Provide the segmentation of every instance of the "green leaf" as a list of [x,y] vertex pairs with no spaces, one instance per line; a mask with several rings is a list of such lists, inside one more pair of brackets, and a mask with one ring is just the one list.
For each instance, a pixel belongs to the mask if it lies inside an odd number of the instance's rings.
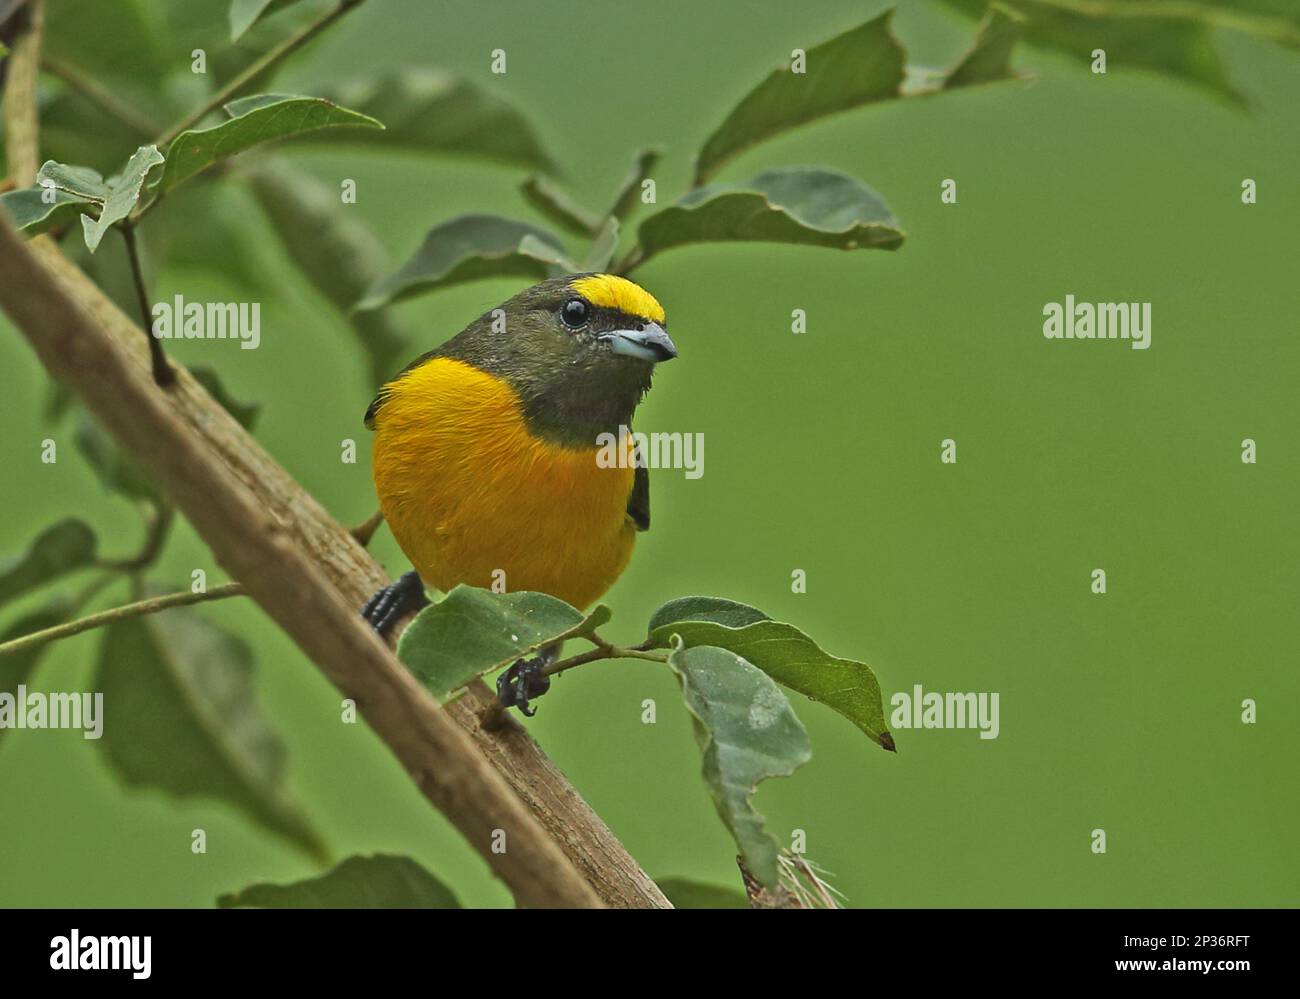
[[526,179],[520,187],[524,197],[541,213],[568,231],[579,235],[590,236],[598,231],[602,223],[602,219],[576,202],[554,181],[542,174],[534,174]]
[[739,628],[756,622],[769,620],[768,616],[761,611],[748,605],[727,599],[704,596],[688,596],[675,599],[662,606],[652,615],[648,628],[649,635],[653,635],[656,631],[668,625],[681,621],[712,622],[733,628]]
[[334,100],[384,121],[387,130],[367,138],[369,146],[466,156],[551,173],[556,168],[526,116],[512,105],[475,84],[443,71],[426,69],[405,69],[395,73],[344,83],[325,92]]
[[656,878],[656,884],[676,909],[747,909],[751,907],[744,893],[731,888],[700,882],[684,878]]
[[767,887],[775,887],[779,877],[777,841],[764,829],[762,817],[750,802],[759,782],[771,777],[789,776],[812,756],[807,734],[780,689],[766,674],[736,654],[718,647],[675,648],[667,660],[681,683],[686,703],[693,717],[696,740],[704,756],[703,774],[719,815],[731,833],[750,872]]
[[376,309],[423,292],[478,279],[493,277],[523,277],[540,280],[562,269],[577,270],[575,265],[565,265],[563,248],[556,237],[532,225],[486,214],[468,214],[457,217],[430,230],[419,250],[394,273],[376,282],[354,308],[360,310]]
[[[1139,5],[1090,0],[1016,0],[1007,4],[1025,18],[1024,37],[1029,44],[1067,53],[1088,64],[1095,49],[1105,49],[1109,73],[1128,67],[1146,69],[1178,79],[1238,105],[1244,100],[1232,85],[1214,41],[1213,29],[1216,25],[1262,29],[1262,33],[1288,44],[1300,44],[1293,12],[1273,18],[1278,9],[1270,0],[1239,0],[1235,3],[1167,3],[1157,0]],[[985,11],[985,0],[946,0],[951,5],[974,17]]]
[[943,83],[943,90],[1004,80],[1014,75],[1010,64],[1013,50],[1023,34],[1026,22],[1024,17],[1015,11],[999,3],[991,3],[971,47],[947,75]]
[[102,205],[111,194],[111,188],[97,171],[83,166],[70,165],[48,160],[42,165],[36,176],[37,187],[51,188],[82,200]]
[[0,605],[38,588],[69,572],[93,564],[97,550],[97,540],[93,531],[85,522],[75,518],[66,518],[47,528],[39,534],[24,553],[0,563]]
[[187,608],[176,608],[156,614],[117,622],[105,629],[93,689],[103,692],[106,712],[101,746],[118,774],[130,786],[158,789],[178,797],[200,796],[224,801],[319,859],[328,851],[283,786],[284,748],[255,703],[252,651],[246,643]]
[[298,1],[296,0],[231,0],[229,12],[230,38],[232,42],[239,40],[259,19]]
[[1194,3],[1187,0],[1146,0],[1142,5],[1135,5],[1129,0],[1042,0],[1048,5],[1100,17],[1126,18],[1141,15],[1194,22],[1241,32],[1294,48],[1300,48],[1300,7],[1288,0],[1200,0]]
[[[7,693],[16,698],[19,686],[28,683],[40,660],[55,643],[44,643],[14,654],[0,656],[0,693]],[[55,600],[42,609],[22,617],[0,635],[0,644],[64,623],[71,613],[71,604],[64,600]],[[0,742],[4,739],[9,727],[0,727]]]
[[396,655],[435,696],[441,699],[481,676],[535,655],[546,646],[593,631],[609,619],[609,609],[599,606],[586,616],[560,599],[542,593],[526,592],[499,594],[483,589],[459,585],[437,602],[423,609],[400,637]]
[[0,206],[19,230],[35,236],[77,218],[87,208],[99,214],[111,192],[99,173],[89,168],[47,160],[38,171],[35,185],[31,188],[9,192],[0,197]]
[[626,218],[637,204],[642,184],[662,155],[662,150],[657,148],[646,148],[635,154],[628,173],[620,184],[613,201],[609,214],[619,220]]
[[234,101],[224,106],[231,119],[211,128],[183,132],[168,146],[166,166],[156,188],[159,194],[165,193],[195,174],[256,145],[299,134],[340,126],[360,126],[379,129],[385,127],[374,118],[321,98],[271,94],[263,94]]
[[795,73],[788,62],[778,67],[740,102],[705,142],[696,162],[697,185],[713,175],[726,161],[764,140],[827,115],[897,96],[904,77],[905,53],[891,32],[892,10],[807,50],[805,72]]
[[217,901],[218,907],[373,909],[454,909],[462,907],[451,890],[419,864],[407,857],[381,854],[372,856],[353,856],[345,859],[325,874],[286,885],[256,884],[237,892],[221,895]]
[[0,208],[17,230],[34,236],[76,220],[88,206],[96,206],[94,202],[57,190],[48,194],[38,187],[13,191],[0,195]]
[[[703,184],[731,159],[761,142],[827,116],[879,102],[1014,77],[1009,65],[1010,51],[1018,36],[1019,19],[1013,11],[995,4],[969,51],[951,72],[937,75],[907,67],[904,49],[893,35],[891,10],[806,51],[805,72],[795,73],[789,61],[781,65],[742,100],[705,143],[696,160],[696,186]],[[938,75],[938,83],[911,84],[908,79]]]
[[252,430],[262,407],[260,402],[247,403],[236,399],[225,389],[216,370],[209,366],[197,366],[190,369],[190,373],[227,412],[245,429]]
[[716,184],[691,191],[672,206],[646,219],[639,228],[639,241],[645,259],[668,248],[695,243],[742,241],[782,242],[845,249],[879,248],[897,249],[904,237],[893,214],[875,192],[846,175],[818,168],[800,167],[765,171],[743,185]]
[[10,50],[3,42],[0,42],[0,62],[9,54]]
[[604,223],[594,239],[587,255],[579,266],[580,270],[586,272],[604,272],[608,267],[618,243],[619,237],[619,220],[611,215]]
[[[871,668],[863,663],[829,655],[795,626],[764,618],[746,622],[746,612],[759,613],[740,604],[734,609],[709,606],[707,598],[686,598],[704,602],[694,607],[684,603],[675,609],[671,604],[657,612],[651,623],[650,640],[660,647],[668,647],[677,634],[688,648],[706,646],[724,648],[750,662],[780,684],[823,703],[850,720],[872,740],[892,752],[894,742],[887,730],[880,686]],[[688,620],[695,613],[700,619]]]
[[381,243],[352,208],[341,203],[338,191],[283,163],[275,162],[260,166],[251,174],[252,188],[261,207],[271,221],[286,252],[321,295],[342,312],[369,356],[371,384],[376,387],[391,377],[399,367],[409,340],[386,309],[354,313],[351,306],[388,271],[388,257]]
[[79,414],[74,439],[78,449],[91,467],[105,489],[122,494],[128,498],[157,503],[161,493],[153,480],[136,461],[119,448],[115,441],[84,408]]
[[108,192],[97,219],[82,215],[83,233],[86,246],[93,253],[110,227],[128,217],[138,203],[143,186],[154,169],[164,163],[164,158],[155,145],[141,147],[133,154],[120,174],[109,179],[107,183]]

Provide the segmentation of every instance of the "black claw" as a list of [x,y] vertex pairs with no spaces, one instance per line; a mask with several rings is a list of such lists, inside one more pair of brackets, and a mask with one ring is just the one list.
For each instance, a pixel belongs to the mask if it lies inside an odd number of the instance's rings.
[[498,698],[504,707],[517,707],[525,715],[532,718],[536,713],[536,708],[530,708],[530,701],[543,695],[550,689],[551,679],[541,671],[554,660],[554,651],[549,650],[536,658],[517,661],[498,677],[496,684]]
[[380,635],[385,635],[401,617],[413,610],[417,610],[430,604],[424,593],[423,584],[417,572],[409,571],[390,584],[377,591],[362,608],[361,615]]

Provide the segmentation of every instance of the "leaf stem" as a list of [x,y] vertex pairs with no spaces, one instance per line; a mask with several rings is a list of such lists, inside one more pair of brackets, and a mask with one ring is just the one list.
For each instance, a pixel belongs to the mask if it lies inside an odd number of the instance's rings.
[[638,659],[662,663],[667,662],[668,654],[664,651],[648,649],[646,642],[640,646],[622,647],[611,644],[593,632],[583,636],[595,646],[588,651],[551,664],[542,670],[542,674],[549,677],[588,663],[607,659],[626,658]]
[[139,504],[141,508],[146,511],[147,531],[144,543],[137,554],[128,558],[100,561],[99,567],[114,572],[137,572],[152,565],[160,553],[174,517],[174,508],[164,502],[156,506],[148,502]]
[[331,24],[360,4],[364,0],[339,0],[337,5],[301,29],[278,46],[270,50],[227,83],[214,94],[201,106],[165,130],[155,141],[155,146],[165,147],[183,132],[191,128],[212,112],[223,105],[280,61],[304,45]]
[[0,658],[18,653],[33,647],[120,621],[177,607],[244,594],[244,588],[241,583],[231,582],[200,593],[183,591],[142,600],[29,634],[0,645]]
[[135,223],[125,219],[120,226],[126,246],[141,316],[143,330],[149,345],[153,377],[158,386],[167,387],[175,382],[175,373],[168,362],[160,342],[151,332],[152,322],[152,313],[145,285],[135,234]]
[[351,529],[350,533],[362,547],[368,547],[373,535],[385,519],[381,510],[376,512],[364,522]]
[[647,257],[639,243],[632,246],[621,260],[616,263],[613,268],[613,273],[620,275],[626,275],[645,261]]
[[41,69],[64,82],[138,136],[147,137],[156,133],[157,126],[138,110],[97,82],[83,74],[81,70],[49,56],[43,56],[40,63]]

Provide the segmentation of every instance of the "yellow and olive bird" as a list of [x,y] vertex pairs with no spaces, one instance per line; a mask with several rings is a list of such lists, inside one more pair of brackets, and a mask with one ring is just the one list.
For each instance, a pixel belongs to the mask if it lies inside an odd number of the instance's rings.
[[[655,364],[677,356],[661,305],[650,293],[628,279],[610,274],[583,274],[545,280],[486,313],[441,346],[416,359],[382,388],[364,416],[375,435],[371,468],[383,515],[414,569],[373,596],[362,614],[383,634],[404,614],[427,603],[424,585],[445,591],[461,583],[485,588],[503,580],[507,590],[545,592],[583,609],[603,595],[628,564],[636,533],[650,527],[648,471],[635,460],[629,429],[635,408],[649,388]],[[515,664],[497,683],[501,699],[530,713],[527,702],[550,686],[538,659]],[[622,443],[622,461],[598,461],[605,433]]]

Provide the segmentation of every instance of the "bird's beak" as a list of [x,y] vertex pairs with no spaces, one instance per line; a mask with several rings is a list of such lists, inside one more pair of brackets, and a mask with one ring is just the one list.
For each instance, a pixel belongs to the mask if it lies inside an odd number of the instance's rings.
[[639,329],[623,329],[601,334],[599,338],[610,343],[613,353],[634,357],[654,363],[674,358],[678,355],[675,346],[664,329],[657,323],[649,322]]

